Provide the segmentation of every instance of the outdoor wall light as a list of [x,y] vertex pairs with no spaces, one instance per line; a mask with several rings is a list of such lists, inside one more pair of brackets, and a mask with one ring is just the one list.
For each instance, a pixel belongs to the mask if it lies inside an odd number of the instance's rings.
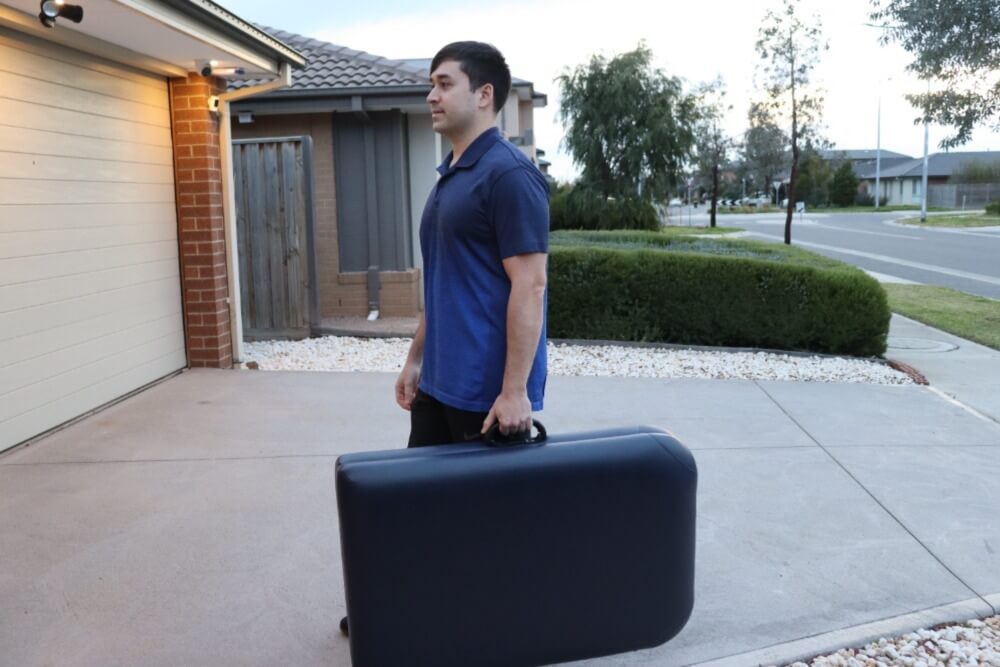
[[41,0],[40,5],[40,11],[38,18],[43,25],[49,28],[54,27],[57,18],[61,17],[76,23],[80,23],[83,18],[83,8],[78,5],[67,4],[62,0]]
[[212,75],[224,77],[229,76],[242,76],[245,72],[244,68],[240,67],[219,67],[209,64],[205,64],[200,71],[201,75],[205,77]]

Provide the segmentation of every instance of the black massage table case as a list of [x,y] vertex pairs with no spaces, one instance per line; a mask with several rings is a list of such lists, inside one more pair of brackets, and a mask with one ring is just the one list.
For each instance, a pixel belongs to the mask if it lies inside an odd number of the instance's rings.
[[654,427],[631,427],[551,436],[541,442],[503,446],[475,443],[343,455],[336,464],[336,487],[353,667],[514,667],[557,663],[655,647],[676,636],[689,618],[693,604],[697,470],[691,453],[670,435]]

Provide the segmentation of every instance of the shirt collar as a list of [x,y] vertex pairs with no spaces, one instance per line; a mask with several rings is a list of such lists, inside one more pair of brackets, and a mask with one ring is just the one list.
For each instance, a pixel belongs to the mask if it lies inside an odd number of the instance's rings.
[[453,170],[461,168],[468,168],[474,166],[483,155],[501,138],[498,128],[491,127],[478,136],[465,150],[455,165],[451,166],[453,151],[448,154],[437,170],[442,176]]

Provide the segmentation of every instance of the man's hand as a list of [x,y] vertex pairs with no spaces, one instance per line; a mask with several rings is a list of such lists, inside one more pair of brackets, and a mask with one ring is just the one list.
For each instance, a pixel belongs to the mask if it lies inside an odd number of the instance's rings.
[[532,424],[532,417],[531,404],[527,395],[527,391],[522,389],[517,391],[509,391],[505,390],[498,396],[483,423],[482,433],[485,434],[494,424],[498,421],[500,433],[506,435],[530,431]]
[[395,395],[397,404],[405,410],[409,411],[416,393],[419,384],[420,372],[420,366],[408,361],[404,366],[396,381],[395,388]]

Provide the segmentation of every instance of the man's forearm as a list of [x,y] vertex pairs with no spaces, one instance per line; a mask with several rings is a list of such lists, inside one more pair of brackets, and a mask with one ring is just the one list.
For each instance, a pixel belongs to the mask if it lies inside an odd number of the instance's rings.
[[409,350],[407,359],[407,363],[411,364],[422,365],[425,336],[425,318],[424,313],[421,313],[416,331]]
[[513,283],[507,307],[507,350],[502,391],[526,391],[527,383],[539,342],[543,318],[545,285],[534,282],[526,282],[522,284]]

